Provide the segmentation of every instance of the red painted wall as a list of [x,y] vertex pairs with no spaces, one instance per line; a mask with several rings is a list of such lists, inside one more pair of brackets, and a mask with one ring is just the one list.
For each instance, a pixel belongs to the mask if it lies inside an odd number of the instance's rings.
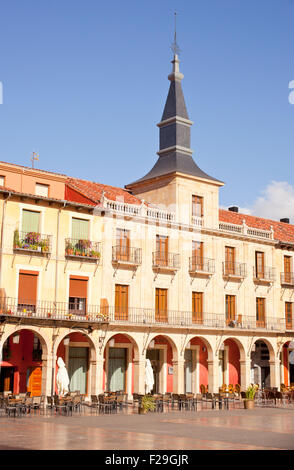
[[233,340],[227,339],[224,344],[229,347],[228,357],[229,377],[229,384],[240,384],[240,355],[239,348],[236,342]]
[[10,345],[11,355],[9,359],[1,363],[1,367],[14,367],[14,375],[13,394],[22,393],[27,392],[27,370],[31,367],[42,366],[42,361],[34,361],[32,357],[33,347],[33,341],[34,333],[29,330],[21,330],[17,332],[21,335],[18,344],[13,343],[11,334],[10,339]]
[[[199,345],[199,385],[204,384],[202,385],[208,386],[208,361],[207,363],[208,355],[207,348],[204,342],[204,341],[199,338],[193,338],[191,341],[191,345]],[[201,393],[200,387],[199,387],[199,391],[197,393]]]

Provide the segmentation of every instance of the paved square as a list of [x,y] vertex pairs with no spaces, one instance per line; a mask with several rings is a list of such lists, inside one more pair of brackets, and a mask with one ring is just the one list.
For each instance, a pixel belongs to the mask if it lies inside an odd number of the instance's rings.
[[89,412],[68,416],[34,414],[19,418],[0,417],[0,449],[37,450],[186,450],[259,450],[263,449],[272,450],[287,450],[294,449],[294,408],[256,408],[252,410],[237,409],[229,410],[173,411],[163,413],[150,413],[146,415],[140,415],[133,411],[102,415],[90,414]]

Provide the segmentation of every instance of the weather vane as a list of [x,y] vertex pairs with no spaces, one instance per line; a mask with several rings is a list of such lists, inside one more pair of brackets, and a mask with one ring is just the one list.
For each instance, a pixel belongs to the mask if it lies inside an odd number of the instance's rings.
[[175,19],[175,28],[174,37],[174,41],[171,46],[171,50],[173,51],[174,55],[179,55],[181,51],[177,43],[176,36],[176,20],[177,14],[176,12],[174,13]]
[[38,154],[35,152],[33,152],[31,156],[32,168],[34,168],[34,161],[38,161],[39,159],[39,154]]

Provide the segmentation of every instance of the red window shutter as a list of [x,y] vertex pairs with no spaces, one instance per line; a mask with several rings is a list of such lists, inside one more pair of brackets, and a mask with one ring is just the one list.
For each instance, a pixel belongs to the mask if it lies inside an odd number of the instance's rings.
[[80,298],[87,298],[87,286],[88,278],[84,277],[72,276],[70,276],[69,295],[69,297]]
[[38,273],[33,271],[20,271],[19,276],[18,299],[18,304],[25,304],[36,305],[37,295],[37,291]]

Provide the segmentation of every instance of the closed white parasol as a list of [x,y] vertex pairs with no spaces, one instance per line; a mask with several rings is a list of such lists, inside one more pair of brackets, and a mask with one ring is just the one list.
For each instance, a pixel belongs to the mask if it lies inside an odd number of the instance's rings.
[[146,359],[145,373],[145,377],[146,393],[150,393],[153,388],[154,384],[154,375],[151,363],[149,359]]
[[58,369],[57,375],[56,378],[56,383],[59,397],[60,396],[64,396],[69,390],[69,378],[68,373],[63,360],[60,356],[57,361]]

